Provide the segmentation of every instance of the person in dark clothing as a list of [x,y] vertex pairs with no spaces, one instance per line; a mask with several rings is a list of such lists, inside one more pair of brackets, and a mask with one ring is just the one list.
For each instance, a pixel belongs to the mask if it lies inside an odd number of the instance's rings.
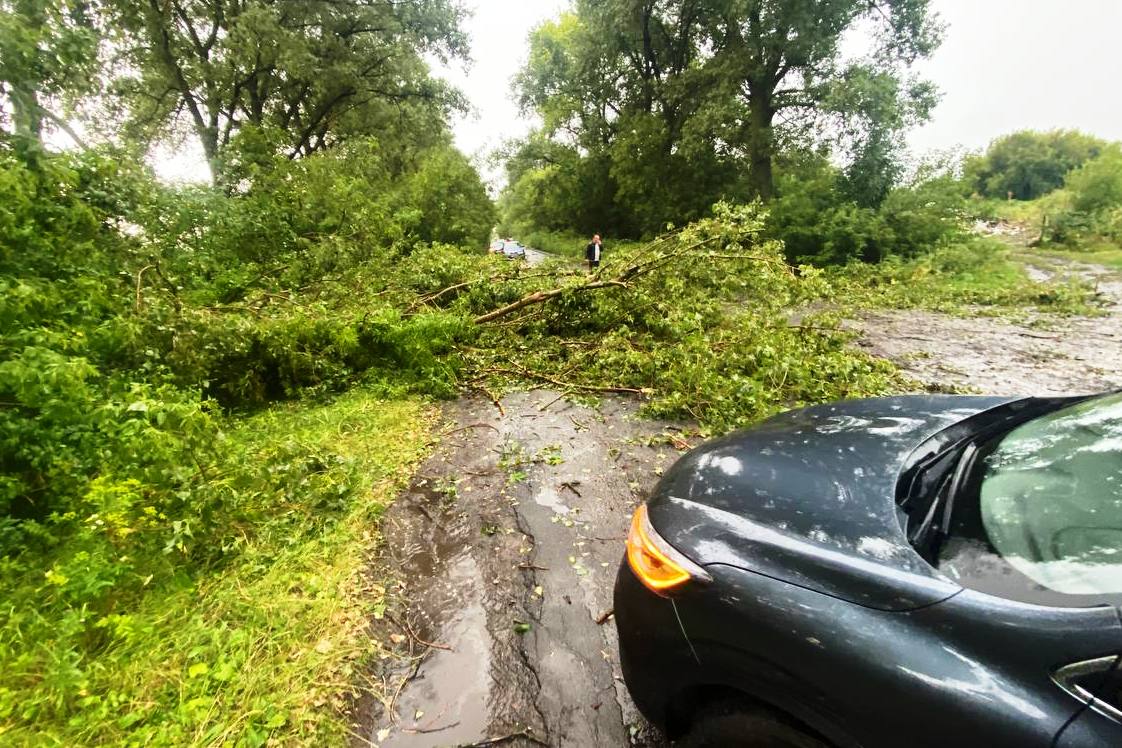
[[586,247],[586,258],[590,269],[597,268],[601,260],[603,250],[601,238],[599,234],[594,234],[592,240]]

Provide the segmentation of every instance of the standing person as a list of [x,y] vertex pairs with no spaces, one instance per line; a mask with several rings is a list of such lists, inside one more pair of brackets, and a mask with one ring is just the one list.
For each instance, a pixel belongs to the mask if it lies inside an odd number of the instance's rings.
[[599,267],[600,262],[603,249],[600,234],[594,234],[591,241],[586,248],[586,260],[588,261],[590,270]]

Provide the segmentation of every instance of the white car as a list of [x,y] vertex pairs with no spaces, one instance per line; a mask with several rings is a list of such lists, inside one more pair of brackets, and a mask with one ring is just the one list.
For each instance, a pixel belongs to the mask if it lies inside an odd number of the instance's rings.
[[524,246],[512,239],[509,238],[505,240],[497,240],[491,244],[490,249],[491,253],[501,253],[510,259],[524,259],[526,255]]

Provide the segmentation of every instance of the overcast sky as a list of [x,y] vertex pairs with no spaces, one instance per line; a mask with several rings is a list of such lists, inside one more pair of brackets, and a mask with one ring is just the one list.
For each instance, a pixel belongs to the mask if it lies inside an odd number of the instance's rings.
[[1122,101],[1117,94],[1122,86],[1122,0],[933,0],[933,5],[947,26],[944,42],[931,60],[922,65],[921,71],[938,85],[943,97],[930,123],[914,132],[909,140],[916,150],[949,148],[958,144],[980,149],[996,136],[1018,129],[1077,128],[1108,139],[1122,140]]
[[[1018,129],[1077,128],[1109,139],[1122,140],[1122,41],[1122,0],[933,0],[933,6],[947,26],[944,42],[932,59],[922,64],[921,71],[938,85],[943,96],[931,122],[911,134],[909,141],[916,152],[957,148],[981,149],[996,136]],[[440,72],[466,93],[476,112],[453,123],[456,144],[469,155],[482,157],[505,139],[524,135],[534,124],[519,114],[511,89],[511,79],[528,56],[527,36],[533,27],[569,6],[568,0],[464,0],[473,15],[465,28],[471,39],[473,63],[466,72],[458,65]],[[160,171],[169,176],[182,176],[191,171],[182,151],[174,157],[163,157]]]
[[[931,123],[913,132],[909,140],[916,152],[964,147],[978,150],[998,135],[1017,129],[1077,128],[1111,139],[1122,140],[1122,38],[1122,0],[933,0],[933,6],[947,27],[943,46],[919,69],[939,86],[943,96]],[[467,76],[456,70],[448,77],[464,90],[482,116],[465,117],[454,125],[457,145],[468,154],[483,153],[507,138],[524,134],[532,124],[518,115],[509,82],[527,56],[527,35],[536,24],[555,16],[569,4],[564,0],[467,0],[475,14],[467,29],[472,39],[474,64]]]

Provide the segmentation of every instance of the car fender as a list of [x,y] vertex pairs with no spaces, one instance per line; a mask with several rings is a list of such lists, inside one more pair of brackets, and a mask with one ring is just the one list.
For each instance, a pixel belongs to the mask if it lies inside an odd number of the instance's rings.
[[735,651],[706,636],[690,636],[696,631],[693,619],[694,606],[703,605],[710,589],[695,590],[676,600],[654,595],[639,582],[624,561],[617,579],[615,594],[615,622],[619,636],[621,665],[634,702],[647,718],[672,734],[689,722],[692,711],[717,696],[745,696],[772,710],[787,715],[841,748],[860,748],[860,742],[842,728],[829,708],[817,707],[828,703],[807,684],[792,679],[779,662],[755,657],[744,651]]
[[[768,710],[791,718],[820,736],[837,748],[863,748],[861,742],[844,728],[838,716],[829,708],[827,700],[806,681],[800,680],[779,662],[769,658],[748,655],[742,651],[698,641],[695,646],[698,657],[708,665],[704,684],[696,684],[677,697],[684,705],[694,700],[690,693],[704,694],[711,692],[711,687],[718,686],[758,704]],[[754,678],[744,678],[746,672],[752,673]]]
[[1054,665],[1110,651],[1118,631],[1117,619],[1109,608],[1053,609],[1001,600],[969,590],[928,607],[908,611],[887,611],[866,607],[735,567],[711,565],[713,582],[677,604],[680,626],[698,660],[697,673],[718,673],[721,681],[788,712],[837,743],[847,734],[832,726],[846,724],[851,744],[894,745],[883,737],[910,734],[933,713],[955,715],[955,719],[940,721],[912,739],[913,745],[980,744],[1007,747],[1048,743],[1081,706],[1049,680]]

